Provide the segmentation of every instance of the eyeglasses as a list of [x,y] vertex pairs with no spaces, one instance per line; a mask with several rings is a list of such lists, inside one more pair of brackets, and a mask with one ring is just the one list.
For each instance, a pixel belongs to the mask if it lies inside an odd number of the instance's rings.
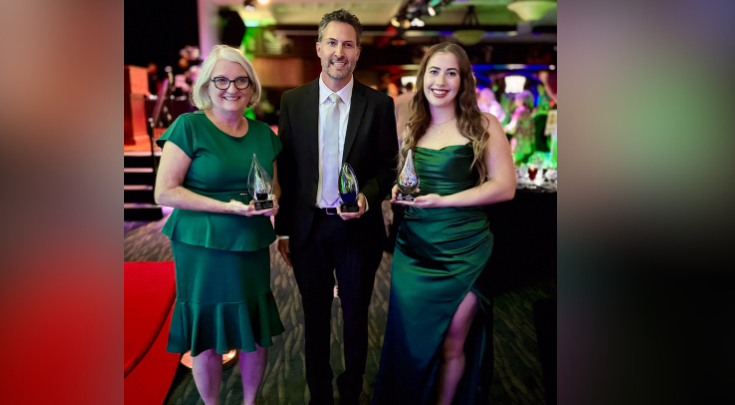
[[214,84],[216,88],[221,90],[225,90],[229,89],[230,85],[234,82],[236,89],[243,90],[248,88],[250,84],[250,80],[249,77],[243,76],[237,78],[233,80],[228,79],[220,76],[215,78],[211,80]]

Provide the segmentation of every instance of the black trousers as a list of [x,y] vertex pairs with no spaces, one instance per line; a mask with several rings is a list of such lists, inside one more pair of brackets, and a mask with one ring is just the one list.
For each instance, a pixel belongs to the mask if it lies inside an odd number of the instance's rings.
[[303,246],[290,254],[297,283],[302,297],[305,322],[305,348],[306,378],[311,394],[310,404],[333,404],[332,373],[330,363],[331,310],[333,299],[334,277],[335,269],[344,321],[344,345],[345,371],[336,379],[342,404],[357,404],[362,389],[368,348],[368,311],[374,284],[375,274],[382,258],[382,247],[363,233],[357,232],[337,215],[331,216],[316,210],[309,236]]

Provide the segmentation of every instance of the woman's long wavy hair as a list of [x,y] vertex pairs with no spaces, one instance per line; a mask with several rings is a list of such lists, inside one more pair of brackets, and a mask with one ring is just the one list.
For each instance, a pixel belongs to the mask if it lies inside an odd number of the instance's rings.
[[398,169],[400,173],[409,150],[414,150],[417,144],[427,131],[431,123],[431,115],[428,102],[424,90],[424,78],[429,60],[437,53],[452,53],[456,58],[459,65],[461,84],[455,99],[455,111],[459,133],[471,140],[474,153],[474,159],[470,169],[476,168],[480,176],[478,184],[482,184],[487,179],[486,148],[489,139],[489,133],[485,128],[488,119],[483,116],[478,106],[475,88],[476,83],[467,54],[460,46],[452,43],[441,43],[434,46],[428,50],[421,63],[417,77],[416,86],[417,90],[410,103],[410,115],[400,152]]

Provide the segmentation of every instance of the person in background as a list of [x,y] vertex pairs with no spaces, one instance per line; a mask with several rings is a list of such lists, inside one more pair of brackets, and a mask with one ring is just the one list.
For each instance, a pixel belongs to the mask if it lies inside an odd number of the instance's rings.
[[380,77],[380,82],[378,88],[379,91],[387,95],[392,98],[395,102],[396,97],[399,95],[399,89],[397,85],[392,81],[390,73],[386,72]]
[[533,118],[533,96],[530,91],[525,90],[516,94],[514,100],[515,109],[512,115],[511,120],[504,128],[506,133],[512,134],[511,143],[511,148],[515,162],[524,162],[532,155],[535,150],[535,124]]
[[557,96],[552,87],[549,81],[549,71],[541,71],[537,74],[539,79],[543,85],[546,93],[552,102],[551,107],[557,103]]
[[391,97],[394,101],[399,95],[399,89],[398,87],[395,83],[391,82],[387,85],[386,91],[387,95]]
[[[269,218],[278,212],[280,195],[276,159],[282,148],[280,140],[266,124],[244,118],[242,111],[260,100],[261,86],[252,66],[237,49],[218,44],[204,63],[191,95],[193,104],[201,111],[180,115],[157,142],[162,152],[155,190],[155,203],[175,208],[162,231],[171,241],[176,271],[176,301],[170,329],[167,351],[175,353],[191,352],[193,359],[193,378],[205,405],[218,405],[222,372],[222,355],[234,349],[240,350],[240,364],[245,405],[255,404],[256,396],[267,362],[267,347],[272,346],[272,338],[284,331],[270,286],[270,262],[269,245],[277,238]],[[273,209],[256,210],[248,191],[248,176],[254,155],[273,180]]]
[[506,114],[499,102],[496,100],[495,95],[491,89],[487,88],[484,88],[480,90],[478,97],[478,107],[481,112],[489,113],[497,118],[499,122],[503,122],[506,118]]
[[476,84],[469,59],[463,48],[455,44],[443,43],[431,47],[421,62],[417,78],[417,92],[412,101],[411,114],[400,152],[400,161],[406,161],[409,150],[413,152],[415,167],[421,181],[418,195],[413,202],[396,201],[397,185],[392,190],[392,202],[403,204],[407,209],[397,240],[392,269],[388,318],[373,401],[373,405],[439,405],[479,403],[477,385],[485,344],[492,344],[492,338],[486,334],[488,324],[489,294],[477,280],[485,268],[494,243],[483,206],[513,199],[515,192],[515,174],[508,142],[500,124],[494,116],[479,111],[475,89]]

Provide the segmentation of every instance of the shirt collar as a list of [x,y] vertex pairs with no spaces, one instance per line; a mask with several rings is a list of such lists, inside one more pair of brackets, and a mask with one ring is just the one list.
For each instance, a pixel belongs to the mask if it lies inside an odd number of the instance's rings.
[[[350,105],[352,91],[354,84],[354,76],[352,75],[350,80],[348,84],[338,91],[336,92],[339,96],[343,103],[348,106]],[[328,98],[334,92],[327,87],[322,78],[321,73],[319,76],[319,105],[323,104]]]

